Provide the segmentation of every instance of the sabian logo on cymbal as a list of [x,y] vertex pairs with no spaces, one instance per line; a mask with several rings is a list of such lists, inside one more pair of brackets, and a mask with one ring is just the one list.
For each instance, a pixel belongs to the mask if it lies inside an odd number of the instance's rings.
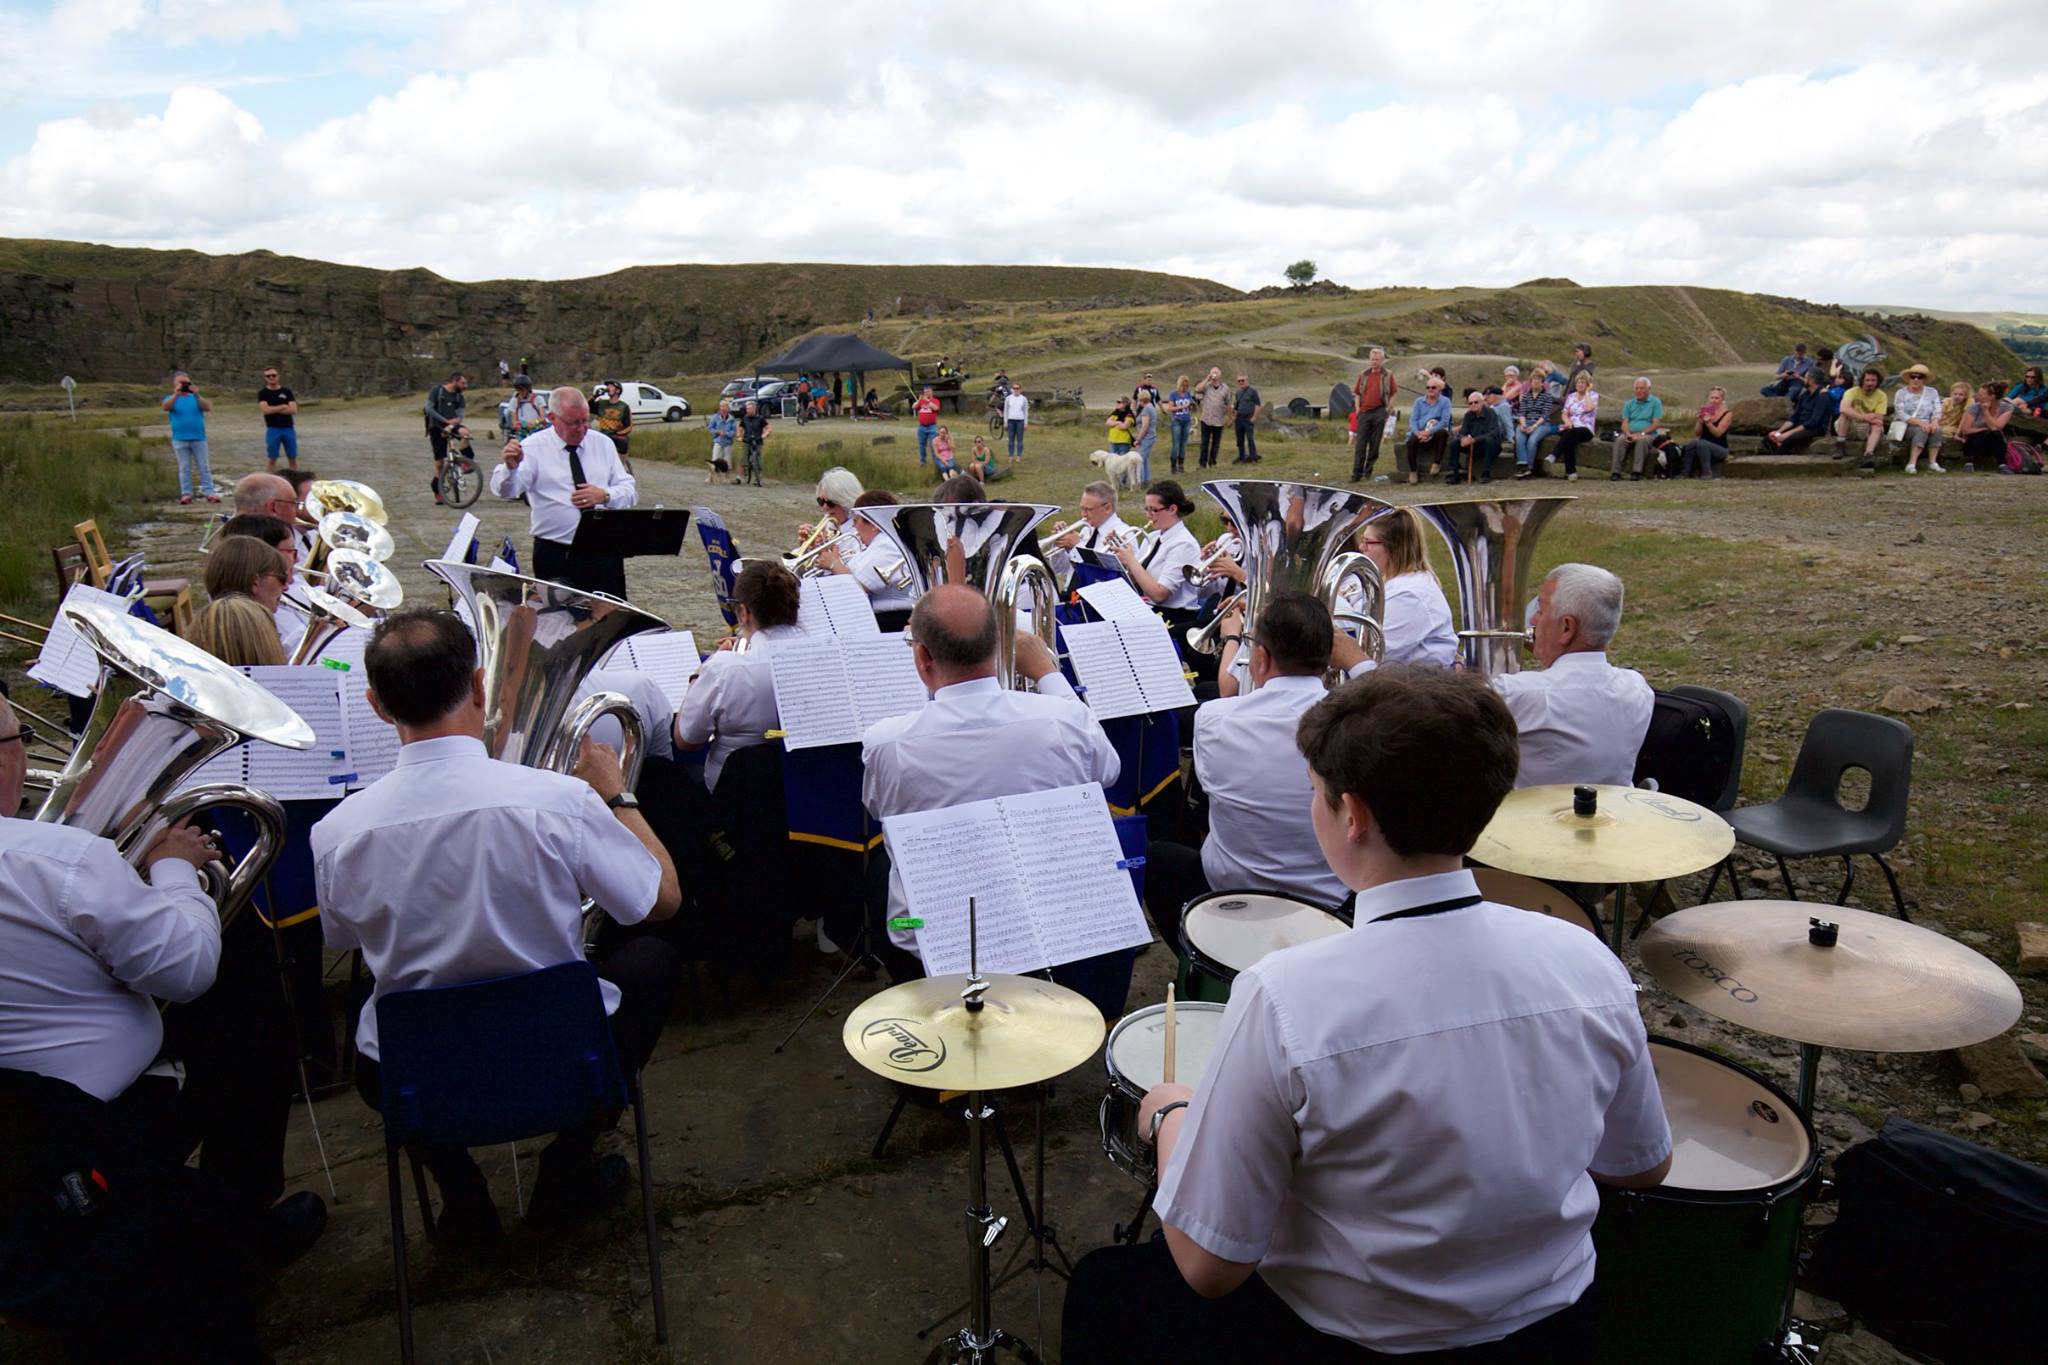
[[944,1039],[929,1044],[917,1034],[906,1020],[890,1018],[873,1021],[864,1028],[860,1036],[864,1048],[874,1050],[879,1043],[888,1047],[883,1057],[892,1068],[909,1072],[928,1072],[944,1063],[946,1052]]
[[1632,789],[1623,797],[1628,803],[1652,810],[1668,819],[1690,823],[1697,823],[1702,819],[1700,809],[1678,804],[1658,793],[1639,789]]
[[1729,993],[1733,999],[1743,1003],[1758,1003],[1759,997],[1754,991],[1744,986],[1735,978],[1722,971],[1695,950],[1681,949],[1674,954],[1676,961]]

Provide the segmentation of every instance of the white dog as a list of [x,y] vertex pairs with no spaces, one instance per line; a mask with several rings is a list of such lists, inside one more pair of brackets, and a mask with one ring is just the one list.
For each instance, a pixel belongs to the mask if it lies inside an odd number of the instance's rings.
[[1097,450],[1089,455],[1089,461],[1102,469],[1114,488],[1120,490],[1128,488],[1133,489],[1140,487],[1142,466],[1142,458],[1134,452],[1115,454],[1105,450]]

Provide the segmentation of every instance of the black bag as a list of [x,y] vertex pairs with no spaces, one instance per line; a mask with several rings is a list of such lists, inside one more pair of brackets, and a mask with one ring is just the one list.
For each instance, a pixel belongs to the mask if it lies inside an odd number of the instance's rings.
[[1897,1345],[1938,1357],[1949,1365],[1992,1364],[2039,1358],[2038,1298],[2041,1268],[2048,1263],[2048,1170],[1892,1116],[1875,1138],[1846,1150],[1835,1162],[1840,1210],[1813,1250],[1806,1277],[1816,1290],[1842,1303]]
[[1735,762],[1737,735],[1734,721],[1721,706],[1707,700],[1661,691],[1655,692],[1653,715],[1638,755],[1633,781],[1638,786],[1653,778],[1659,790],[1712,809],[1726,787],[1730,766]]

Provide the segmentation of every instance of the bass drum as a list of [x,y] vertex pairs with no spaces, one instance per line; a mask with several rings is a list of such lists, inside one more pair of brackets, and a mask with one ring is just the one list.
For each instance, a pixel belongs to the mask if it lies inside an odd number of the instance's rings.
[[1181,992],[1186,999],[1227,1002],[1235,976],[1274,951],[1346,931],[1351,923],[1330,908],[1281,892],[1224,891],[1198,897],[1184,906],[1181,924]]
[[1604,1188],[1593,1234],[1598,1260],[1600,1339],[1595,1359],[1605,1365],[1749,1365],[1785,1326],[1803,1210],[1815,1181],[1820,1153],[1814,1130],[1784,1091],[1756,1073],[1688,1044],[1653,1037],[1649,1044],[1673,1138],[1673,1165],[1665,1184],[1651,1190],[1627,1191]]
[[1482,866],[1471,868],[1481,894],[1488,902],[1540,913],[1576,924],[1601,937],[1598,920],[1592,912],[1557,885],[1520,874]]
[[[1138,1112],[1145,1093],[1164,1079],[1165,1006],[1159,1003],[1127,1014],[1109,1034],[1103,1053],[1109,1086],[1099,1106],[1098,1119],[1103,1149],[1116,1167],[1148,1185],[1156,1182],[1154,1150],[1137,1128]],[[1203,1001],[1179,1001],[1176,1006],[1176,1079],[1193,1087],[1199,1082],[1220,1029],[1225,1006]]]

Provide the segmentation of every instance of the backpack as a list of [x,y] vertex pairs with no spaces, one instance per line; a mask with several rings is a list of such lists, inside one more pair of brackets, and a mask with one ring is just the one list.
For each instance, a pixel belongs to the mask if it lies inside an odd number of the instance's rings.
[[2025,442],[2008,440],[2005,450],[2004,465],[2005,472],[2024,475],[2041,475],[2045,470],[2037,448]]
[[1653,779],[1657,789],[1713,810],[1726,786],[1729,770],[1736,757],[1736,726],[1724,708],[1708,700],[1661,691],[1655,691],[1652,717],[1639,752],[1633,779],[1637,787]]

